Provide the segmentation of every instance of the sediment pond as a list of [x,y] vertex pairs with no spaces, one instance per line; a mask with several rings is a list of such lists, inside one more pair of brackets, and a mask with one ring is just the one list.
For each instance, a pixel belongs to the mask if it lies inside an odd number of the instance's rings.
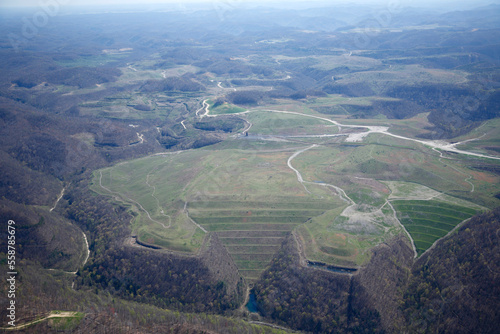
[[351,274],[355,273],[358,269],[354,268],[341,267],[337,266],[327,265],[326,263],[313,261],[307,261],[308,268],[309,267],[323,269],[333,272],[347,274]]

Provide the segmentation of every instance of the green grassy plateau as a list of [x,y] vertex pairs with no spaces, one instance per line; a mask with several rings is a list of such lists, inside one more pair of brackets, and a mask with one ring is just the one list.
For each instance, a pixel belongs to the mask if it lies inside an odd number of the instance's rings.
[[[460,223],[488,206],[494,187],[493,176],[469,167],[474,158],[456,155],[451,159],[444,159],[439,152],[418,142],[377,133],[355,140],[348,140],[353,133],[360,132],[363,128],[338,127],[311,109],[304,109],[306,113],[287,114],[261,108],[242,115],[251,126],[251,136],[234,136],[219,144],[202,149],[156,155],[123,163],[96,172],[92,187],[97,192],[112,196],[114,200],[131,207],[136,217],[132,223],[133,232],[141,242],[194,255],[201,247],[205,233],[216,232],[239,268],[241,274],[251,282],[256,280],[279,248],[284,237],[293,230],[303,246],[303,253],[308,259],[334,264],[353,266],[363,265],[371,256],[370,249],[397,234],[407,233],[417,253],[421,254]],[[422,122],[420,116],[412,120],[394,121],[396,128],[415,127]],[[372,121],[379,126],[389,125],[389,120]]]

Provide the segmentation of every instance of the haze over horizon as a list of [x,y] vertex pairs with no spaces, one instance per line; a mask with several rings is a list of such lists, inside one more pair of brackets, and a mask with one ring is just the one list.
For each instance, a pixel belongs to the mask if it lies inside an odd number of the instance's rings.
[[106,6],[120,6],[141,5],[147,7],[154,5],[174,5],[183,6],[195,4],[213,4],[213,6],[224,6],[235,7],[252,4],[259,4],[287,6],[295,6],[299,5],[302,7],[313,6],[311,7],[337,4],[341,5],[350,4],[405,7],[409,6],[416,7],[425,7],[438,8],[443,10],[450,9],[464,9],[482,6],[490,4],[500,4],[500,0],[480,0],[472,2],[468,1],[439,0],[435,1],[427,0],[420,1],[412,0],[344,0],[322,1],[287,0],[274,0],[270,1],[262,0],[186,0],[182,1],[176,0],[148,0],[144,1],[132,0],[21,0],[17,1],[9,0],[0,0],[0,7],[39,7],[45,5],[52,5],[56,4],[64,6],[97,6],[101,7]]

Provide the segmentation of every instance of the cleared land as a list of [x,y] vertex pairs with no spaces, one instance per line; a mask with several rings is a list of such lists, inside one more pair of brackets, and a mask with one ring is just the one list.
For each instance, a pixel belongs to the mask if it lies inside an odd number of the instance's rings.
[[25,329],[33,325],[46,320],[52,321],[51,327],[55,328],[58,331],[69,331],[73,329],[78,325],[85,315],[85,314],[80,312],[62,311],[51,311],[49,315],[23,324],[19,324],[13,327],[8,327],[0,328],[5,331],[15,331]]
[[316,216],[320,215],[332,207],[332,203],[328,201],[316,201],[289,196],[291,197],[277,197],[271,202],[243,201],[223,201],[193,202],[189,203],[189,211],[192,218],[210,231],[217,232],[221,240],[232,256],[243,276],[250,281],[256,280],[279,248],[284,237],[297,226]]
[[210,114],[214,115],[231,114],[240,113],[246,111],[246,109],[239,107],[229,103],[225,102],[214,107],[215,103],[214,101],[210,100],[207,101],[207,102],[209,106]]
[[478,211],[474,209],[433,200],[397,200],[391,202],[396,210],[400,221],[413,238],[418,254],[422,254],[426,250],[437,240],[447,234],[460,223],[476,214]]
[[336,195],[327,189],[320,188],[308,193],[297,180],[296,174],[287,166],[287,161],[293,152],[274,150],[268,152],[227,149],[223,150],[199,150],[161,156],[154,156],[121,164],[96,173],[93,189],[103,194],[111,195],[120,202],[130,205],[137,216],[133,223],[133,232],[142,242],[173,250],[194,253],[200,247],[205,231],[217,233],[240,269],[242,275],[250,281],[258,277],[280,246],[284,237],[297,226],[343,204]]
[[[250,136],[236,136],[206,149],[154,156],[120,164],[96,173],[93,189],[130,206],[136,214],[132,230],[142,242],[177,251],[195,253],[201,245],[206,232],[217,232],[244,277],[251,282],[257,279],[277,250],[286,234],[296,230],[308,259],[334,264],[353,266],[363,265],[370,257],[370,249],[407,229],[419,255],[462,221],[488,206],[496,181],[490,182],[494,176],[469,168],[471,161],[478,162],[477,157],[447,156],[419,142],[378,133],[360,137],[358,142],[346,142],[352,133],[362,132],[364,128],[339,127],[325,120],[324,116],[308,109],[307,115],[281,113],[257,110],[241,115],[251,125]],[[379,120],[376,126],[389,126],[389,120]],[[416,119],[403,124],[422,124]],[[367,121],[356,121],[361,125]]]

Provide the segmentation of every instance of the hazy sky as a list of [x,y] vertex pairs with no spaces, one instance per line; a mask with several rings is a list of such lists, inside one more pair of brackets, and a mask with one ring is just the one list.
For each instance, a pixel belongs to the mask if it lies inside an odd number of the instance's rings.
[[[40,2],[45,3],[54,2],[59,2],[60,4],[73,5],[117,5],[140,4],[159,4],[166,3],[164,4],[201,3],[212,3],[216,4],[218,3],[228,5],[234,5],[239,3],[258,2],[266,3],[267,2],[284,2],[288,3],[293,2],[306,2],[303,0],[230,0],[142,0],[144,1],[138,0],[0,0],[0,5],[17,6],[38,6]],[[393,0],[332,0],[324,2],[335,3],[381,3]],[[396,0],[400,2],[410,2],[413,0]]]
[[[181,5],[196,2],[200,2],[222,6],[230,6],[234,7],[239,4],[253,2],[269,3],[270,2],[277,3],[282,2],[284,6],[291,3],[306,2],[303,0],[214,0],[124,0],[0,0],[0,6],[28,6],[37,7],[41,4],[49,4],[58,3],[65,6],[79,5],[118,5],[141,4],[176,4]],[[332,4],[351,3],[374,4],[385,5],[389,6],[395,4],[399,7],[403,6],[426,7],[430,6],[434,7],[457,8],[462,8],[478,6],[490,3],[500,3],[500,0],[421,0],[330,0],[321,2]]]

